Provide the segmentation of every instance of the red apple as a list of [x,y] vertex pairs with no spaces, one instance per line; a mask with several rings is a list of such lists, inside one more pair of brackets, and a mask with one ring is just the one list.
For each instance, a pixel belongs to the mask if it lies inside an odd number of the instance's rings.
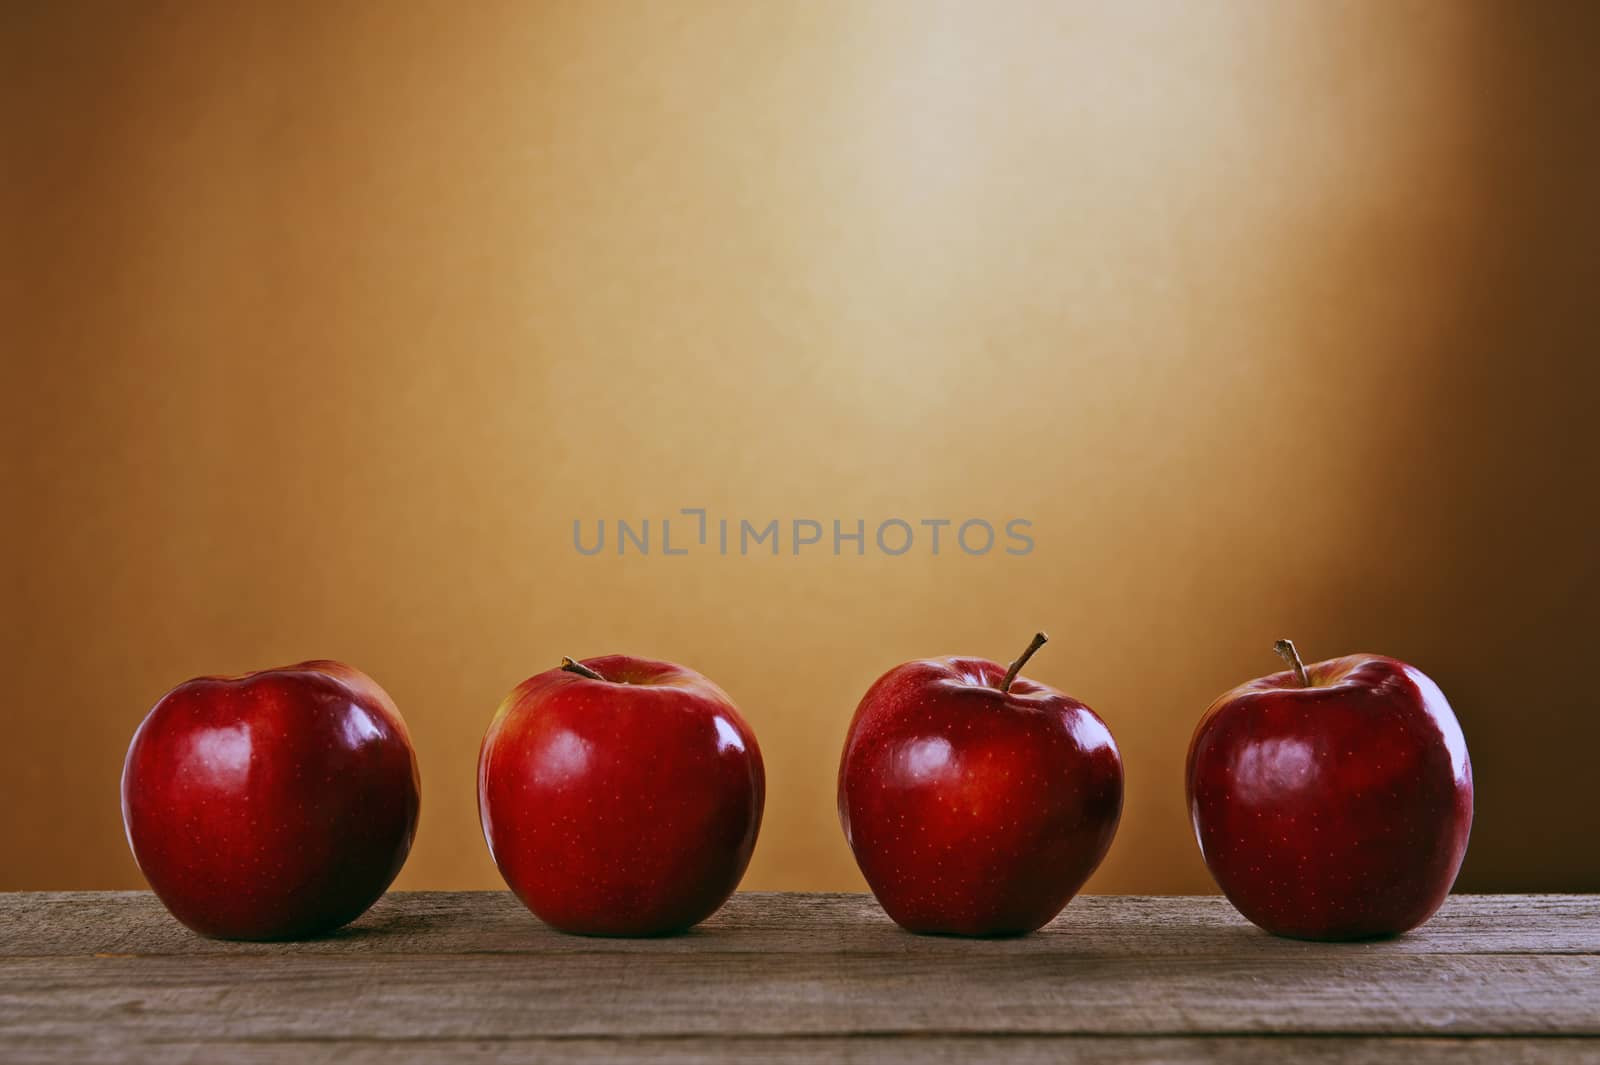
[[1223,892],[1245,917],[1271,933],[1305,939],[1346,940],[1399,934],[1420,925],[1440,907],[1452,887],[1466,850],[1473,812],[1473,783],[1466,743],[1456,718],[1437,685],[1412,665],[1374,654],[1353,655],[1304,666],[1288,640],[1275,647],[1292,668],[1238,686],[1215,701],[1198,725],[1186,761],[1189,810],[1204,859]]
[[121,785],[124,826],[136,861],[156,894],[178,920],[203,935],[230,939],[282,939],[312,936],[336,929],[361,915],[390,885],[408,856],[419,813],[419,774],[407,728],[389,696],[365,674],[340,662],[316,661],[234,677],[201,677],[176,686],[157,703],[136,731],[127,755]]
[[764,767],[755,737],[728,696],[706,677],[678,665],[614,654],[563,665],[525,680],[503,701],[481,745],[478,780],[480,818],[490,850],[506,882],[536,916],[562,931],[584,934],[626,936],[661,935],[686,929],[714,913],[736,889],[754,850],[764,805]]
[[911,931],[968,935],[1017,935],[1037,929],[1057,916],[1106,855],[1119,820],[1124,790],[1120,753],[1105,723],[1083,703],[1016,673],[1046,639],[1042,632],[1009,669],[984,659],[950,657],[908,662],[887,672],[865,693],[848,731],[839,772],[838,802],[840,821],[863,875],[890,918]]

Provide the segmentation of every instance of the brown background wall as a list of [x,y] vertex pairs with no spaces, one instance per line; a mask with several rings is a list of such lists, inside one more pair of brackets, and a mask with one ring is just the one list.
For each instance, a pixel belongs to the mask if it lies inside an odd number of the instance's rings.
[[[117,816],[117,775],[131,729],[165,689],[183,678],[331,655],[364,667],[392,692],[412,725],[424,767],[424,824],[401,887],[496,886],[473,810],[475,747],[502,693],[560,656],[625,650],[684,661],[718,679],[744,707],[766,750],[772,797],[747,888],[859,887],[831,794],[841,734],[861,690],[892,663],[948,651],[1009,658],[1037,625],[1056,636],[1031,672],[1099,708],[1123,744],[1131,788],[1121,833],[1093,890],[1208,891],[1182,808],[1181,761],[1194,720],[1218,691],[1275,667],[1270,640],[1291,633],[1316,657],[1369,648],[1415,661],[1450,693],[1472,744],[1480,808],[1464,888],[1600,890],[1595,694],[1600,228],[1600,5],[1551,3],[1155,4],[693,3],[669,4],[5,5],[3,26],[5,455],[5,719],[0,751],[0,888],[136,886]],[[1031,556],[577,558],[569,543],[573,519],[656,518],[696,504],[733,518],[1031,517],[1038,546]]]

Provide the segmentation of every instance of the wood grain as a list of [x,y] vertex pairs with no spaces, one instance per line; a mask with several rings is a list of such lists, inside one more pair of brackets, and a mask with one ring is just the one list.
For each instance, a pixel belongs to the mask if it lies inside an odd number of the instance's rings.
[[[1017,1065],[1169,1063],[1173,1065],[1347,1065],[1352,1062],[1403,1062],[1407,1065],[1565,1065],[1600,1062],[1600,1047],[1587,1040],[1551,1039],[1352,1038],[1348,1039],[1195,1037],[945,1037],[934,1039],[911,1036],[882,1038],[812,1038],[600,1039],[380,1041],[339,1040],[246,1042],[204,1039],[147,1048],[150,1057],[164,1062],[233,1063],[240,1065],[298,1065],[331,1059],[347,1065],[390,1065],[410,1061],[479,1065],[549,1061],[585,1065],[640,1062],[670,1065],[763,1062],[772,1065],[808,1065],[819,1062],[925,1065],[1002,1061]],[[109,1042],[29,1044],[0,1049],[0,1058],[49,1065],[107,1065],[139,1059],[139,1050]]]
[[1021,1060],[1271,1060],[1549,1061],[1600,1057],[1600,899],[1587,896],[1458,896],[1423,930],[1385,942],[1331,945],[1280,940],[1259,933],[1218,898],[1083,898],[1040,934],[1019,939],[978,941],[910,936],[889,923],[868,895],[741,895],[696,933],[659,940],[588,939],[555,934],[504,893],[391,894],[349,930],[312,943],[248,944],[204,940],[179,927],[147,893],[0,894],[0,1055],[11,1060],[376,1060],[749,1060],[952,1060],[999,1056]]
[[199,938],[174,921],[149,892],[0,893],[0,921],[6,929],[0,956],[112,953],[164,954],[555,953],[815,953],[820,941],[846,936],[851,951],[939,955],[1100,954],[1110,956],[1374,956],[1424,954],[1600,954],[1600,895],[1454,896],[1422,930],[1392,940],[1353,944],[1319,944],[1273,938],[1248,923],[1220,896],[1085,896],[1074,900],[1057,920],[1033,935],[1009,940],[977,940],[909,935],[890,922],[869,894],[739,893],[709,920],[686,935],[657,940],[593,939],[564,935],[541,924],[508,892],[390,892],[356,923],[325,939],[291,944],[236,943]]

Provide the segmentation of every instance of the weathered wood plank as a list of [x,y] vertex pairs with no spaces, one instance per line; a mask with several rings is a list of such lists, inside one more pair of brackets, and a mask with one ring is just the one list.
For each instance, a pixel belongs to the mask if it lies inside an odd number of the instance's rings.
[[0,1061],[165,1061],[484,1061],[950,1061],[994,1057],[1023,1061],[1309,1061],[1505,1062],[1600,1061],[1600,899],[1588,896],[1457,896],[1423,931],[1385,943],[1325,945],[1276,940],[1250,927],[1220,898],[1083,898],[1041,934],[1014,940],[976,941],[912,936],[895,929],[868,895],[741,895],[696,933],[652,942],[564,937],[537,922],[507,892],[392,894],[345,933],[310,943],[236,944],[204,940],[179,927],[148,893],[0,895]]
[[952,1037],[944,1039],[795,1037],[774,1039],[624,1039],[404,1041],[312,1041],[228,1042],[204,1039],[182,1044],[139,1045],[80,1042],[26,1042],[8,1047],[14,1058],[44,1065],[109,1065],[136,1060],[187,1063],[231,1062],[240,1065],[307,1065],[330,1060],[352,1065],[388,1065],[448,1061],[456,1065],[544,1062],[602,1065],[637,1062],[677,1065],[762,1062],[772,1065],[808,1065],[821,1061],[860,1065],[932,1065],[1003,1060],[1014,1065],[1170,1063],[1174,1065],[1284,1065],[1341,1065],[1387,1061],[1418,1065],[1564,1065],[1600,1062],[1600,1041],[1565,1039],[1307,1038],[1103,1037]]
[[844,946],[809,954],[637,954],[371,956],[256,956],[15,959],[0,969],[0,1041],[71,1036],[86,1029],[178,1042],[203,1034],[234,1039],[277,1038],[440,1039],[608,1036],[1105,1034],[1600,1035],[1600,957],[1583,955],[1326,956],[1310,964],[1303,958],[1114,958],[1065,954],[925,956],[855,952]]
[[148,892],[0,894],[0,956],[77,956],[98,954],[205,955],[508,953],[565,954],[636,952],[649,955],[714,953],[809,954],[821,949],[901,954],[988,957],[1065,953],[1114,957],[1232,957],[1303,958],[1445,954],[1600,954],[1600,896],[1454,896],[1431,922],[1409,935],[1382,942],[1326,945],[1277,939],[1250,926],[1222,897],[1082,897],[1044,930],[1021,939],[980,941],[908,935],[891,923],[868,894],[798,895],[741,893],[704,925],[687,935],[654,941],[600,940],[562,935],[539,923],[508,892],[390,893],[352,927],[324,940],[287,944],[226,943],[197,937],[176,923]]

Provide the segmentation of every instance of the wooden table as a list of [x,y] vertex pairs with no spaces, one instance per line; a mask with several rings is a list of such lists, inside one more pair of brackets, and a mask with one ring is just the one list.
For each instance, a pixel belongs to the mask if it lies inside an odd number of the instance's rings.
[[354,926],[321,941],[269,945],[205,941],[180,928],[148,893],[0,894],[0,1059],[83,1063],[126,1060],[283,1062],[550,1061],[954,1061],[958,1060],[1338,1062],[1387,1058],[1412,1064],[1600,1060],[1600,896],[1457,896],[1421,931],[1384,943],[1324,945],[1274,939],[1252,928],[1220,898],[1083,897],[1043,932],[1021,939],[978,941],[911,936],[895,928],[867,895],[741,894],[694,933],[652,941],[577,938],[547,930],[506,893],[391,893]]

